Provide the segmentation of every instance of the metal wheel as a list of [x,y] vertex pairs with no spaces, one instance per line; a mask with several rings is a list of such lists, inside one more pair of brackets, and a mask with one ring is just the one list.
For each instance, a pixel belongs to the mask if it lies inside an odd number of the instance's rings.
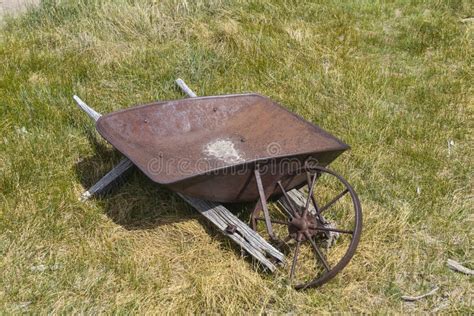
[[294,175],[285,179],[281,179],[278,183],[283,195],[278,204],[270,206],[269,217],[274,238],[269,238],[267,223],[265,216],[260,209],[255,209],[251,217],[252,228],[265,237],[271,239],[281,250],[290,254],[287,265],[290,284],[298,290],[319,286],[327,282],[331,279],[347,265],[353,256],[359,242],[362,229],[362,214],[359,200],[354,190],[344,178],[333,171],[319,166],[305,168],[298,173],[306,172],[307,178],[307,192],[303,193],[304,189],[287,191],[284,184],[289,182]]

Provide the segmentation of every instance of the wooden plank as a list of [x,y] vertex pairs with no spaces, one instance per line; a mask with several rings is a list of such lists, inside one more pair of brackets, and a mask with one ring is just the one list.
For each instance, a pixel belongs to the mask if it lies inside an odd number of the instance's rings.
[[114,184],[114,182],[124,175],[126,171],[131,169],[134,165],[128,158],[124,157],[120,161],[117,165],[104,176],[88,190],[83,193],[80,198],[81,201],[85,201],[89,199],[94,195],[98,195],[104,192]]
[[[304,193],[299,190],[295,189],[292,190],[287,192],[288,196],[292,201],[296,207],[297,210],[301,209],[305,207],[307,198],[306,197]],[[278,204],[279,204],[286,209],[291,213],[291,207],[287,204],[287,200],[283,197],[278,200]],[[314,208],[312,204],[310,204],[309,211],[312,214],[316,214],[316,210]]]
[[[284,262],[284,255],[239,219],[226,208],[223,206],[214,202],[202,200],[179,194],[183,199],[196,209],[226,235],[240,245],[249,253],[267,267],[269,270],[273,271],[277,268],[266,256],[270,256],[281,262]],[[235,226],[235,232],[230,233],[225,230],[231,225]]]

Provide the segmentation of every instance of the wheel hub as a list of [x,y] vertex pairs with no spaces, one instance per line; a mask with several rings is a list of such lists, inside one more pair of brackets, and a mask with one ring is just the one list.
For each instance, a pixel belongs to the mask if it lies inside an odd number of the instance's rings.
[[309,227],[317,227],[317,222],[315,216],[314,216],[308,212],[307,214],[298,218],[293,218],[290,222],[288,226],[288,231],[290,236],[294,239],[298,241],[304,241],[307,239],[306,235],[312,236],[316,234],[316,230]]

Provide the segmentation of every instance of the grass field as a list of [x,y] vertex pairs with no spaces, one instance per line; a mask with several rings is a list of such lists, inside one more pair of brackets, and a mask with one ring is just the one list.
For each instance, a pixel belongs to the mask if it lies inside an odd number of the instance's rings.
[[[447,269],[446,260],[452,258],[473,269],[473,236],[473,21],[474,7],[470,1],[392,1],[388,4],[375,1],[185,1],[82,1],[46,1],[16,18],[5,18],[0,30],[0,307],[1,313],[44,312],[230,313],[253,313],[402,312],[429,311],[473,313],[473,278]],[[324,287],[296,293],[278,277],[261,273],[250,261],[240,257],[240,251],[169,190],[158,187],[137,171],[131,175],[129,181],[106,197],[81,204],[77,197],[121,159],[120,155],[96,135],[88,118],[76,108],[71,97],[76,94],[102,113],[157,99],[164,100],[184,97],[174,85],[175,78],[181,77],[200,95],[259,91],[346,141],[353,147],[331,166],[349,179],[360,195],[364,214],[364,232],[356,255],[348,267]],[[401,300],[401,296],[423,294],[438,285],[439,289],[434,295],[411,304]]]

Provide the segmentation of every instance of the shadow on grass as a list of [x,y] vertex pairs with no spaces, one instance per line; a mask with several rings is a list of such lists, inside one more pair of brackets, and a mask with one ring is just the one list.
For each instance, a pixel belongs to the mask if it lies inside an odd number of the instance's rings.
[[[178,201],[179,197],[169,190],[151,181],[134,166],[102,191],[91,198],[97,202],[103,208],[105,213],[112,221],[128,230],[153,229],[159,226],[188,220],[195,217],[185,204]],[[98,181],[118,163],[122,156],[119,152],[110,148],[98,141],[92,133],[88,137],[96,155],[79,160],[75,167],[77,177],[84,189],[88,189]]]
[[[192,220],[197,220],[211,237],[220,242],[223,248],[234,250],[238,256],[242,254],[241,248],[226,237],[207,220],[172,191],[155,183],[148,178],[136,167],[132,168],[97,196],[92,197],[103,207],[105,213],[112,221],[128,230],[151,230],[161,226]],[[75,166],[76,175],[84,188],[90,188],[119,162],[122,156],[118,151],[112,149],[99,140],[93,132],[87,135],[96,155],[81,160]],[[227,204],[228,209],[243,221],[247,223],[253,205],[245,204]]]

